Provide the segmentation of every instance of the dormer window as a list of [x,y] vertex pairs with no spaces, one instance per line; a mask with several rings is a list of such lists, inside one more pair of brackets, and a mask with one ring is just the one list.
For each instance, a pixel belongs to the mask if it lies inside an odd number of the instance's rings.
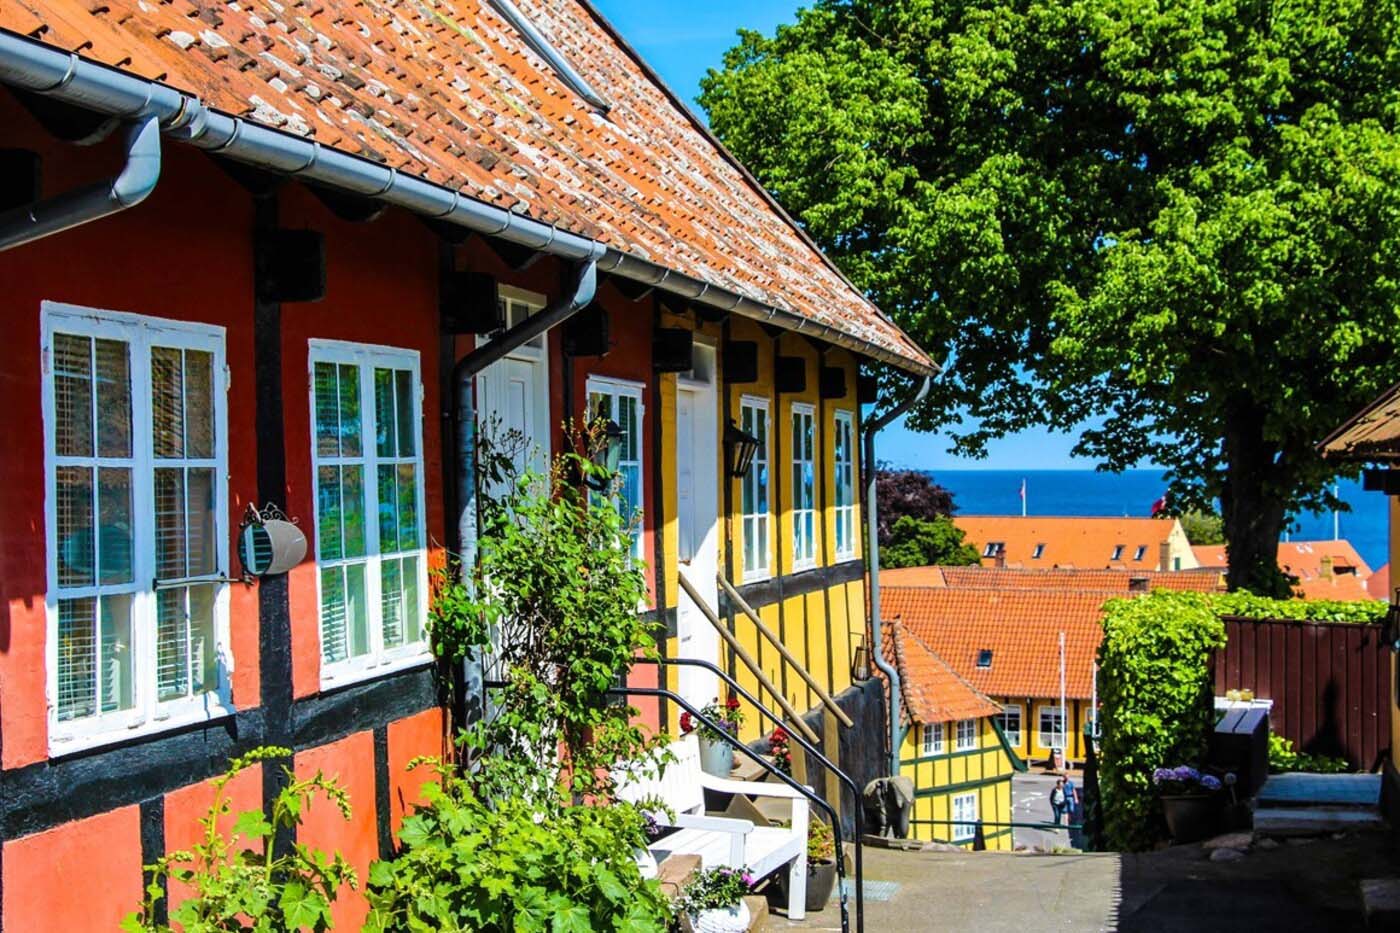
[[1037,543],[1034,547],[1032,555],[1032,559],[1039,559],[1042,557],[1046,547],[1046,543]]
[[1146,555],[1147,549],[1147,545],[1137,545],[1133,559],[1135,561],[1142,561]]
[[1121,561],[1124,549],[1124,545],[1119,544],[1114,546],[1111,558],[1111,561]]

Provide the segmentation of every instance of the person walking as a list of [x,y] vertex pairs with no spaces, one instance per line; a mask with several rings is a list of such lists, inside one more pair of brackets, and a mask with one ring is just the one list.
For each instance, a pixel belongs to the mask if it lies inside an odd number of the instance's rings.
[[1060,825],[1066,809],[1067,797],[1064,778],[1059,778],[1050,794],[1050,802],[1053,814],[1053,821],[1055,825]]

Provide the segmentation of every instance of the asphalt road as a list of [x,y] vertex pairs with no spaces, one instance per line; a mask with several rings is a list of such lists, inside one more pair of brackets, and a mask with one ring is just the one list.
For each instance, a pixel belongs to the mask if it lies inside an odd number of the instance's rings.
[[[1056,781],[1055,775],[1032,773],[1015,774],[1012,779],[1013,821],[1018,822],[1053,822],[1053,814],[1048,797]],[[1068,830],[1044,830],[1016,827],[1013,831],[1013,843],[1015,847],[1041,847],[1046,849],[1069,846]]]

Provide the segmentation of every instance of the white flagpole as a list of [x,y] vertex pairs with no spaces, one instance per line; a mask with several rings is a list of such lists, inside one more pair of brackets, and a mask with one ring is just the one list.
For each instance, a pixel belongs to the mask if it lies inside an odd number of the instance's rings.
[[1021,492],[1021,517],[1027,517],[1027,480],[1023,477]]
[[[1339,512],[1335,507],[1333,510],[1333,540],[1340,540],[1340,535]],[[1339,483],[1334,483],[1334,498],[1340,499],[1339,490]]]
[[1070,727],[1066,696],[1066,641],[1065,634],[1062,630],[1059,635],[1060,663],[1060,709],[1061,713],[1064,750],[1067,759],[1070,753],[1069,746],[1069,733]]

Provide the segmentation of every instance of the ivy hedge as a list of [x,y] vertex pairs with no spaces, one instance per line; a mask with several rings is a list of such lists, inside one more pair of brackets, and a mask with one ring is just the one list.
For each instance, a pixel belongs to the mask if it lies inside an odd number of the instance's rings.
[[1225,644],[1224,617],[1355,623],[1381,621],[1388,609],[1384,601],[1347,602],[1268,599],[1245,593],[1217,594],[1159,591],[1143,597],[1111,600],[1104,605],[1104,636],[1099,650],[1100,782],[1105,834],[1110,847],[1124,852],[1148,848],[1163,835],[1160,808],[1150,777],[1156,768],[1201,762],[1214,718],[1211,654]]

